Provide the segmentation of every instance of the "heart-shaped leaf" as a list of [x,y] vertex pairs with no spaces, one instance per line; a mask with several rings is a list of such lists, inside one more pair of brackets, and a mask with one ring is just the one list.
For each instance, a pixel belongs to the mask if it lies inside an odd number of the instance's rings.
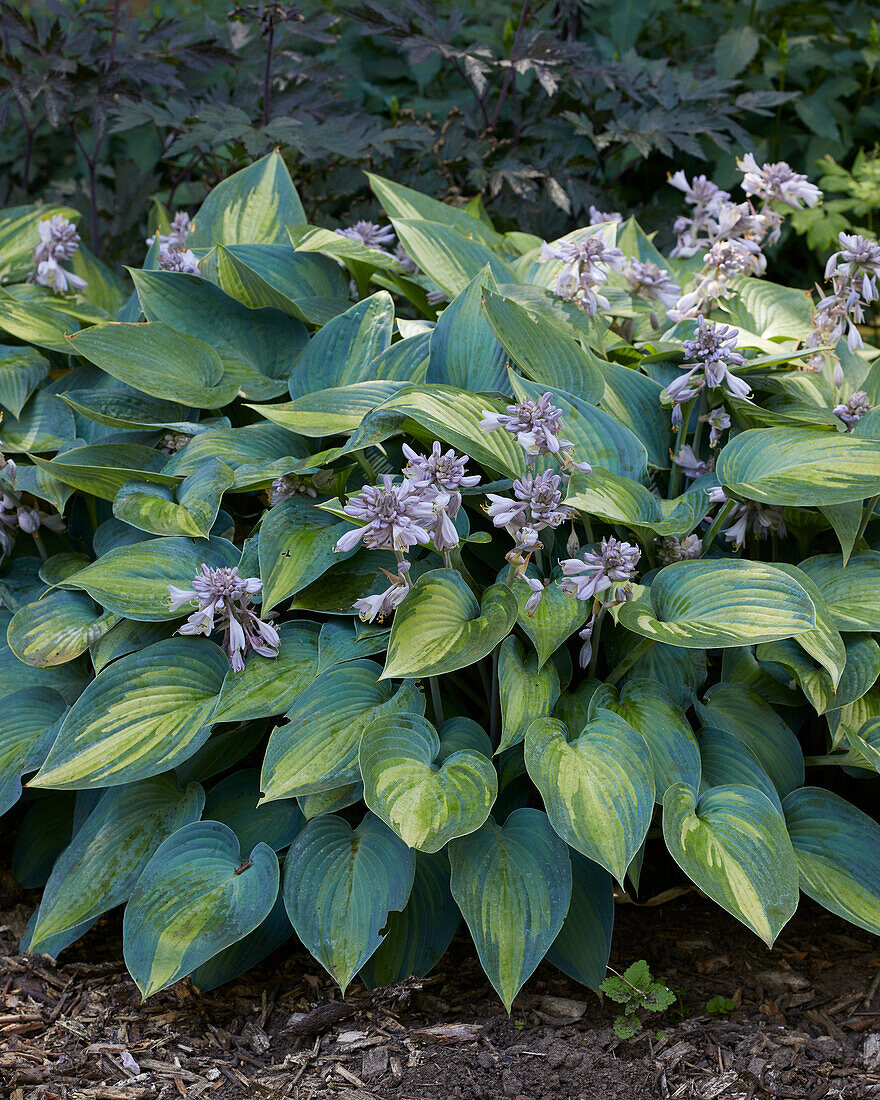
[[299,697],[287,713],[287,723],[276,727],[270,736],[263,765],[261,788],[266,800],[295,797],[325,791],[359,781],[358,752],[362,733],[371,722],[385,714],[424,713],[424,698],[412,681],[405,681],[395,695],[389,685],[379,680],[380,667],[372,661],[362,660],[335,667],[320,675]]
[[479,752],[468,749],[453,752],[438,766],[435,762],[441,747],[437,730],[421,715],[399,714],[376,719],[366,728],[361,739],[359,757],[365,800],[370,809],[397,833],[409,847],[428,852],[438,852],[450,839],[473,832],[486,821],[497,794],[497,776],[492,762]]
[[464,917],[478,952],[483,969],[509,1012],[515,996],[537,966],[560,931],[572,894],[572,875],[568,849],[552,829],[546,815],[535,809],[521,808],[510,814],[501,828],[490,818],[477,832],[450,843],[451,891]]
[[613,880],[606,870],[575,851],[570,851],[572,871],[572,893],[570,906],[560,931],[547,953],[547,960],[574,980],[597,990],[606,975],[610,954],[614,915]]
[[225,984],[256,966],[293,937],[294,933],[280,891],[268,916],[247,935],[231,944],[197,967],[190,976],[193,985],[202,994]]
[[654,577],[648,594],[619,607],[619,621],[629,630],[660,642],[701,649],[744,645],[790,637],[816,629],[815,606],[804,588],[782,570],[765,563],[735,559],[703,559],[677,562],[662,568]]
[[509,636],[500,646],[497,671],[502,722],[500,743],[495,751],[500,752],[522,741],[531,722],[542,717],[549,717],[560,694],[561,688],[558,671],[552,661],[539,669],[537,655],[526,652],[525,646],[515,636]]
[[210,191],[195,217],[189,242],[193,247],[206,248],[213,244],[266,243],[287,242],[286,226],[305,224],[307,219],[289,172],[281,154],[276,150],[228,177]]
[[880,646],[868,635],[848,635],[845,642],[846,662],[836,691],[831,677],[825,669],[817,667],[804,651],[792,641],[770,643],[757,647],[758,660],[778,664],[790,671],[818,714],[823,714],[851,704],[864,695],[873,685],[880,674]]
[[343,996],[352,978],[382,943],[390,914],[404,910],[414,882],[415,854],[379,819],[368,813],[355,831],[343,819],[329,814],[310,820],[288,850],[284,868],[283,895],[290,920],[303,944],[340,986]]
[[650,751],[643,737],[624,720],[608,711],[598,711],[579,736],[569,743],[567,726],[555,718],[538,719],[529,727],[525,742],[525,764],[530,776],[542,795],[548,816],[555,830],[569,845],[606,869],[622,883],[627,868],[644,840],[652,816],[654,801],[653,765]]
[[128,899],[151,856],[164,840],[182,826],[199,820],[205,801],[204,792],[198,784],[192,783],[182,790],[173,778],[166,775],[147,779],[132,785],[106,791],[56,861],[44,891],[31,941],[31,950],[46,950],[45,944],[57,937],[93,921],[103,913]]
[[88,596],[79,593],[54,590],[35,602],[27,604],[17,610],[8,628],[7,638],[10,648],[23,663],[37,667],[51,667],[73,660],[106,634],[120,620],[115,613],[108,611],[102,613]]
[[59,693],[47,687],[25,687],[5,695],[0,723],[0,814],[4,813],[16,803],[21,795],[21,776],[38,768],[42,765],[56,737],[61,720],[67,708],[64,700]]
[[288,846],[304,826],[304,818],[295,801],[285,800],[258,806],[260,799],[260,773],[258,768],[244,768],[235,771],[218,782],[208,793],[205,804],[204,818],[227,824],[237,836],[243,851],[250,851],[256,844],[263,842],[277,852]]
[[663,800],[663,833],[669,852],[681,868],[704,893],[748,927],[770,946],[796,910],[798,902],[798,867],[782,814],[764,794],[754,788],[734,785],[713,788],[698,799],[689,787],[681,785],[668,789]]
[[260,843],[243,859],[237,836],[226,825],[212,821],[196,821],[177,830],[158,847],[145,868],[125,909],[123,924],[123,951],[126,964],[144,999],[170,985],[255,929],[270,914],[278,894],[279,870],[276,854],[267,845]]
[[726,731],[714,729],[702,729],[698,734],[702,769],[700,795],[712,788],[733,785],[741,785],[753,787],[760,791],[781,811],[782,805],[778,792],[771,779],[752,750],[745,743]]
[[[546,586],[536,612],[531,616],[526,609],[526,604],[532,593],[530,587],[518,580],[512,587],[518,609],[517,624],[532,642],[538,654],[538,669],[542,668],[548,659],[572,634],[583,626],[589,614],[589,603],[571,598],[554,582]],[[530,576],[538,576],[533,567],[528,570]]]
[[880,934],[880,828],[876,821],[844,799],[827,790],[815,787],[804,787],[789,794],[783,804],[786,823],[796,857],[802,891],[830,911],[875,934]]
[[516,601],[509,587],[504,584],[496,584],[486,589],[481,606],[459,572],[451,569],[437,569],[424,574],[416,581],[407,597],[397,610],[391,632],[383,678],[438,675],[469,666],[488,654],[511,630],[517,615]]
[[54,789],[84,789],[125,784],[167,771],[188,758],[206,741],[222,683],[229,669],[227,657],[218,646],[204,638],[181,637],[160,642],[113,662],[92,681],[68,713],[41,771],[31,782],[33,786]]

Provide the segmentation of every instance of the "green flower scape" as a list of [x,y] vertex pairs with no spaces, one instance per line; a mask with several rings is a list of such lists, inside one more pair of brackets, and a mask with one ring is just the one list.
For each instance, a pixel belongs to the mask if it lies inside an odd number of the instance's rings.
[[368,179],[384,217],[335,232],[310,225],[282,156],[274,152],[221,182],[194,213],[160,211],[144,258],[124,283],[80,242],[73,210],[37,204],[0,211],[0,621],[0,813],[15,809],[14,874],[43,893],[21,949],[58,955],[112,908],[124,906],[124,960],[145,998],[188,975],[199,991],[219,987],[296,937],[344,990],[357,977],[371,987],[431,971],[464,920],[487,976],[507,1008],[542,959],[626,1005],[624,1029],[669,1001],[646,967],[606,981],[616,890],[636,892],[646,864],[665,846],[684,877],[771,946],[805,894],[857,926],[880,934],[880,825],[867,813],[880,769],[880,417],[880,357],[865,340],[880,273],[880,249],[871,238],[841,232],[819,290],[777,285],[764,274],[786,217],[819,206],[819,189],[786,166],[744,158],[732,193],[677,172],[670,181],[683,205],[671,256],[662,255],[633,218],[601,221],[554,241],[496,230],[479,206],[451,206],[376,175]]

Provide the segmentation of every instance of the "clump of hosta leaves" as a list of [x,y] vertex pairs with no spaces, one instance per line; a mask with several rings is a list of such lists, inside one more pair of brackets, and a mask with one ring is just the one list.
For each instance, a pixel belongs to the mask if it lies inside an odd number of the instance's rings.
[[814,296],[763,278],[783,217],[820,200],[814,186],[786,166],[743,159],[742,195],[675,175],[686,202],[674,255],[662,256],[633,220],[608,219],[549,242],[498,232],[482,216],[371,176],[383,219],[330,230],[309,225],[283,161],[274,153],[216,187],[198,211],[165,212],[125,283],[80,247],[70,210],[35,206],[0,215],[0,451],[0,672],[0,808],[14,833],[13,874],[44,893],[22,948],[58,955],[106,912],[122,905],[125,959],[145,997],[188,975],[199,990],[219,986],[296,937],[345,990],[356,977],[371,986],[429,972],[464,921],[487,976],[508,1008],[542,958],[593,989],[605,981],[616,894],[652,890],[672,860],[695,886],[771,946],[796,909],[800,890],[856,925],[880,933],[880,826],[872,816],[880,765],[880,524],[880,367],[861,327],[877,299],[877,244],[846,234]]

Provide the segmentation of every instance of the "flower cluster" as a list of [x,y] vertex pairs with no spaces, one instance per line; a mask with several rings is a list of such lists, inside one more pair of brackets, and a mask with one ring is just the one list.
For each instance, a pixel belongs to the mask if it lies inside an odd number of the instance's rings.
[[222,631],[222,645],[228,657],[231,668],[237,672],[243,671],[247,654],[252,651],[262,656],[273,658],[277,656],[281,639],[276,629],[270,622],[260,619],[249,605],[252,596],[262,592],[262,581],[258,578],[241,578],[236,567],[211,568],[204,563],[189,589],[168,585],[170,607],[173,612],[193,602],[198,605],[178,631],[181,635],[209,635],[216,631]]
[[560,586],[565,593],[581,601],[593,601],[593,614],[579,634],[583,644],[579,656],[581,667],[589,665],[592,654],[592,636],[600,610],[614,603],[626,602],[631,596],[630,584],[641,556],[640,547],[612,537],[602,539],[600,553],[589,551],[583,552],[580,557],[560,560],[563,576]]
[[[839,236],[840,249],[831,256],[826,264],[825,278],[832,281],[832,293],[821,298],[813,311],[813,330],[807,341],[807,347],[835,346],[846,330],[848,348],[854,351],[862,348],[863,342],[857,326],[865,322],[867,308],[878,299],[877,279],[880,274],[880,244],[860,235],[841,232]],[[844,376],[838,357],[832,353],[826,352],[810,357],[809,366],[818,371],[830,360],[834,368],[833,380],[836,387],[843,386]]]
[[854,427],[873,406],[868,399],[866,391],[859,390],[854,392],[846,403],[834,406],[833,412],[847,427],[850,432]]
[[685,560],[692,560],[700,557],[703,551],[703,542],[695,533],[681,538],[673,537],[665,537],[660,540],[659,557],[664,564]]
[[366,220],[360,220],[352,226],[346,228],[336,229],[336,233],[370,248],[382,251],[396,242],[395,233],[392,226],[381,226],[374,222]]
[[605,310],[610,308],[608,300],[596,289],[606,284],[609,269],[621,270],[624,263],[624,255],[620,249],[608,245],[597,235],[579,241],[571,240],[559,242],[555,245],[543,244],[539,256],[539,262],[562,261],[563,265],[557,277],[554,292],[557,296],[577,304],[592,317],[600,307]]
[[268,491],[269,505],[274,506],[297,495],[306,495],[312,498],[316,498],[319,492],[326,492],[332,484],[336,476],[333,470],[324,470],[312,475],[304,475],[290,474],[281,476],[273,481]]
[[781,513],[775,508],[750,501],[735,504],[729,515],[730,525],[723,530],[724,537],[736,548],[743,546],[749,534],[762,540],[771,535],[785,537],[787,530]]
[[758,165],[753,154],[749,153],[737,161],[737,165],[744,174],[742,186],[747,196],[760,198],[766,203],[777,203],[796,210],[815,206],[822,199],[822,193],[816,185],[810,183],[807,176],[796,172],[785,162],[765,163],[761,166]]
[[187,239],[194,227],[187,212],[180,211],[171,220],[169,232],[164,234],[158,232],[146,239],[146,244],[151,247],[157,240],[159,245],[158,263],[161,270],[200,275],[197,260],[193,252],[186,248]]
[[536,532],[547,527],[556,528],[572,517],[572,510],[562,505],[563,493],[560,487],[563,478],[549,470],[539,475],[528,474],[524,477],[513,482],[513,499],[492,493],[487,494],[490,503],[486,510],[496,527],[531,528]]
[[684,193],[685,204],[693,209],[690,216],[682,215],[677,218],[673,227],[676,237],[676,244],[671,253],[673,257],[688,258],[711,245],[710,233],[716,218],[724,204],[730,201],[730,194],[722,190],[704,175],[696,176],[689,183],[683,169],[669,177],[669,184]]
[[605,212],[600,211],[596,206],[590,204],[589,211],[589,223],[591,226],[605,223],[620,223],[624,220],[621,213],[615,211]]
[[485,432],[492,432],[502,428],[516,436],[518,442],[531,460],[539,456],[551,454],[557,457],[564,469],[571,472],[574,468],[589,473],[591,468],[587,462],[575,462],[573,453],[574,443],[561,437],[563,411],[552,403],[553,395],[549,390],[536,401],[527,398],[518,403],[507,406],[504,414],[484,409],[480,427]]
[[[664,390],[664,397],[673,404],[672,423],[676,431],[682,426],[682,406],[702,392],[704,388],[714,389],[721,388],[737,397],[748,398],[752,392],[747,383],[733,373],[733,369],[744,364],[745,358],[735,350],[739,331],[733,327],[706,321],[700,314],[693,338],[683,341],[686,361],[682,368],[685,372]],[[725,425],[724,420],[718,420],[719,425],[729,426],[729,417]]]
[[158,233],[146,239],[146,244],[150,247],[157,239],[160,245],[171,249],[184,250],[189,234],[195,229],[187,212],[180,211],[171,219],[169,233],[165,234]]
[[162,245],[160,249],[158,258],[159,268],[163,270],[195,275],[200,274],[196,257],[192,251]]
[[650,261],[643,262],[633,259],[624,267],[624,274],[633,292],[646,300],[659,303],[666,307],[672,307],[680,299],[681,287],[674,282],[669,272]]
[[40,239],[33,256],[34,268],[31,279],[35,284],[50,287],[56,294],[65,292],[70,289],[77,291],[84,289],[87,284],[85,280],[62,267],[60,263],[71,259],[79,247],[80,237],[74,224],[63,215],[57,214],[39,222],[37,227]]
[[185,447],[193,437],[186,433],[171,431],[167,431],[162,436],[156,445],[156,449],[168,455],[173,455],[177,453]]
[[48,513],[42,510],[36,500],[33,505],[27,504],[22,496],[15,488],[16,468],[15,462],[0,455],[0,556],[10,556],[14,548],[16,535],[20,533],[29,534],[38,540],[41,527],[58,533],[66,529],[62,515]]

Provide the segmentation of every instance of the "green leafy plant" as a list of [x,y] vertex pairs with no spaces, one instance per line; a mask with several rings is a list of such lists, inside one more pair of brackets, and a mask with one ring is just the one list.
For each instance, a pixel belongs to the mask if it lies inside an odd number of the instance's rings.
[[665,1011],[676,1001],[676,994],[661,982],[653,978],[648,964],[644,959],[631,964],[622,975],[615,971],[601,983],[599,989],[614,1001],[625,1006],[623,1013],[615,1018],[613,1026],[618,1038],[630,1039],[644,1027],[637,1013],[641,1010],[656,1013]]
[[858,233],[876,238],[875,213],[880,206],[880,145],[869,151],[859,149],[849,170],[828,155],[816,164],[823,174],[819,182],[826,196],[821,206],[794,212],[792,219],[793,228],[806,235],[807,242],[812,249],[826,250],[833,245],[841,231]]
[[[760,277],[786,214],[820,197],[802,175],[743,158],[740,196],[678,176],[685,203],[674,257],[663,255],[634,219],[580,228],[552,242],[499,231],[481,208],[452,206],[375,174],[368,179],[384,218],[338,234],[310,224],[282,157],[274,152],[218,184],[195,213],[160,223],[145,260],[124,284],[80,243],[71,208],[25,205],[0,214],[0,549],[0,694],[0,800],[20,881],[44,892],[21,948],[58,955],[111,909],[123,906],[124,959],[145,997],[188,975],[199,990],[220,986],[296,936],[344,991],[355,979],[374,987],[432,970],[464,919],[486,974],[507,1008],[543,958],[592,989],[604,982],[612,935],[615,889],[673,861],[700,890],[771,946],[796,909],[800,890],[860,927],[880,932],[880,825],[867,812],[878,774],[880,432],[877,351],[859,333],[876,297],[880,252],[864,238],[842,238],[821,301]],[[619,979],[644,1008],[666,998],[643,966]]]
[[736,1010],[737,1006],[733,999],[719,995],[710,999],[706,1004],[706,1012],[710,1015],[722,1017],[726,1017]]

